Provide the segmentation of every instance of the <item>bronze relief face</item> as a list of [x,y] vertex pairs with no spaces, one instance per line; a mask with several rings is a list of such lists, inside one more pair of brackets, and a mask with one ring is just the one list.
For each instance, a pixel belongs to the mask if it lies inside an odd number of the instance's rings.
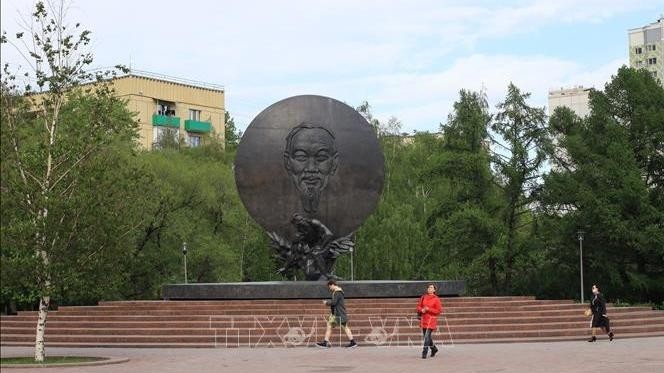
[[376,136],[372,128],[362,116],[350,106],[328,97],[304,95],[288,98],[271,105],[254,118],[241,139],[235,162],[236,183],[241,199],[251,216],[268,232],[274,232],[289,240],[296,239],[297,230],[291,222],[293,214],[301,214],[304,218],[317,220],[331,231],[335,237],[345,236],[355,231],[376,207],[383,185],[384,173],[383,156]]
[[327,129],[323,127],[304,123],[293,128],[287,137],[284,153],[284,166],[293,184],[298,191],[300,202],[304,211],[309,214],[315,214],[318,210],[320,196],[326,187],[330,177],[334,175],[339,164],[339,155],[336,147],[334,135]]

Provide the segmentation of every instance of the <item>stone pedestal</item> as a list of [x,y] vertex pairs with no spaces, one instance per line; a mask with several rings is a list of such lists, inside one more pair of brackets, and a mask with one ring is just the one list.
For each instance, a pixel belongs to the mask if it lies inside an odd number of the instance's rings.
[[[273,282],[214,283],[174,284],[163,285],[162,296],[164,300],[210,300],[253,299],[317,299],[330,297],[325,281],[299,281],[295,282],[277,281]],[[408,281],[386,280],[371,280],[369,281],[339,281],[338,285],[343,288],[346,298],[397,298],[418,297],[425,293],[427,284],[434,282],[438,288],[438,295],[448,297],[461,295],[465,290],[465,281]]]

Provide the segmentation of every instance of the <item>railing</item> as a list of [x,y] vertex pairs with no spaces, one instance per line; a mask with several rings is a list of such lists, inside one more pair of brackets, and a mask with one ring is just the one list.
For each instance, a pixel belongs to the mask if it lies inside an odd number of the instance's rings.
[[193,80],[175,77],[170,76],[162,74],[154,73],[146,71],[131,69],[128,73],[124,74],[119,74],[118,77],[127,76],[136,76],[154,79],[161,80],[187,85],[203,88],[220,91],[224,92],[224,86],[216,84]]
[[211,131],[211,124],[210,122],[206,122],[191,120],[185,120],[185,130],[189,132],[204,132],[206,133]]
[[155,114],[153,114],[152,119],[152,124],[156,126],[165,126],[170,127],[179,128],[180,124],[180,118],[175,116],[170,116]]
[[[223,85],[216,84],[182,78],[141,70],[134,69],[130,69],[125,73],[118,70],[112,67],[106,68],[97,68],[87,71],[91,73],[109,71],[115,71],[116,73],[114,77],[109,76],[108,79],[130,76],[134,76],[147,78],[171,82],[186,85],[207,89],[224,92],[225,90]],[[96,82],[93,78],[93,81],[81,83],[83,84]]]

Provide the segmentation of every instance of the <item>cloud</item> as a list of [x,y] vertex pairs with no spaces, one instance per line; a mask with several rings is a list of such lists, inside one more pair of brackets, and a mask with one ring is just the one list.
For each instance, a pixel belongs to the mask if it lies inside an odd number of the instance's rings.
[[414,129],[436,131],[440,122],[444,122],[461,89],[486,90],[491,110],[504,98],[508,84],[512,82],[522,90],[532,94],[529,104],[533,106],[547,106],[548,89],[560,86],[582,85],[589,87],[601,88],[625,61],[615,60],[599,66],[585,66],[573,61],[541,56],[485,55],[478,54],[457,59],[449,69],[429,74],[416,74],[393,77],[386,76],[375,80],[384,82],[382,88],[370,99],[379,118],[384,119],[393,114],[402,120],[405,130],[410,131]]
[[[287,74],[328,74],[339,76],[360,72],[431,68],[439,65],[441,57],[468,51],[481,40],[491,40],[526,33],[549,24],[591,20],[600,21],[624,12],[653,6],[652,2],[607,0],[560,1],[540,0],[527,2],[449,1],[422,0],[415,3],[408,1],[357,1],[344,0],[312,2],[304,0],[283,2],[261,1],[224,2],[198,1],[184,7],[181,1],[140,1],[117,0],[112,2],[71,1],[70,17],[79,19],[92,30],[99,62],[108,65],[128,61],[130,57],[144,69],[160,70],[169,75],[192,75],[196,79],[212,79],[222,82],[236,77],[246,79],[277,80]],[[16,14],[11,7],[29,13],[31,0],[3,1],[3,28],[12,24]]]
[[[582,85],[601,88],[625,61],[617,60],[598,66],[584,66],[572,61],[542,56],[526,56],[474,54],[456,59],[449,68],[430,73],[390,74],[368,76],[363,78],[338,81],[332,83],[324,82],[299,84],[258,86],[230,92],[230,102],[238,99],[237,106],[255,107],[252,111],[236,112],[243,121],[250,120],[264,108],[276,100],[296,94],[313,93],[327,95],[340,99],[352,105],[357,105],[366,98],[373,107],[374,114],[381,120],[385,120],[393,114],[403,122],[405,131],[420,130],[436,131],[440,122],[444,122],[461,89],[485,90],[492,109],[504,98],[508,84],[513,81],[522,91],[532,93],[530,104],[534,106],[547,106],[548,89],[560,86]],[[259,96],[261,91],[265,93],[265,102],[261,105],[242,105],[244,100]],[[364,97],[358,96],[357,92],[367,93]]]
[[[578,61],[511,48],[500,53],[483,51],[482,46],[529,34],[548,26],[608,22],[627,12],[662,9],[655,1],[585,0],[545,0],[500,2],[488,1],[353,1],[349,0],[317,1],[296,0],[283,2],[246,0],[239,2],[197,1],[184,4],[179,0],[98,2],[78,0],[72,2],[70,17],[93,31],[93,45],[97,66],[110,66],[119,63],[129,64],[138,69],[225,85],[227,89],[226,104],[242,129],[258,112],[275,101],[294,94],[313,93],[328,95],[356,105],[367,98],[380,118],[397,115],[407,128],[434,129],[444,119],[460,88],[480,89],[483,83],[493,103],[502,97],[508,81],[512,80],[524,90],[533,92],[533,101],[544,106],[549,87],[598,81],[617,65],[616,61],[600,66],[584,66]],[[33,0],[2,1],[2,27],[12,33],[17,8],[28,14]],[[3,62],[14,57],[3,48]]]

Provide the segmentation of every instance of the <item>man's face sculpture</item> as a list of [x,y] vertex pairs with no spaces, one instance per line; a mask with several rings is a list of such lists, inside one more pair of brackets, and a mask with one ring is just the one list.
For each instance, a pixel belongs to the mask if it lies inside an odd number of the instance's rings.
[[284,154],[284,166],[298,192],[303,209],[307,213],[312,214],[317,212],[321,194],[327,185],[329,177],[336,172],[338,164],[338,155],[333,134],[323,127],[303,124],[292,129],[287,138]]

